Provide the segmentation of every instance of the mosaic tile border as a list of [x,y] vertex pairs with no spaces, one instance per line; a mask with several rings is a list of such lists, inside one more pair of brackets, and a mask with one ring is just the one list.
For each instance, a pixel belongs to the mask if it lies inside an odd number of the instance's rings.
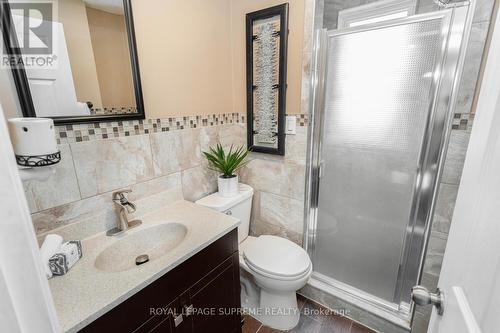
[[102,108],[92,108],[89,112],[93,115],[101,115],[120,114],[128,114],[137,113],[137,108],[135,107],[113,107],[109,108],[106,107]]
[[[452,130],[467,130],[470,126],[474,118],[474,115],[469,113],[455,113],[453,119],[452,126]],[[295,115],[297,118],[297,125],[300,126],[308,126],[309,122],[309,115],[307,114],[298,114],[300,115]]]
[[[198,116],[180,117],[174,117],[158,119],[150,119],[126,121],[102,122],[87,124],[80,124],[56,126],[56,138],[58,144],[82,142],[111,139],[120,137],[138,135],[169,131],[220,125],[229,124],[245,123],[246,114],[233,113],[227,114],[218,114]],[[308,125],[308,115],[302,114],[297,116],[297,125],[303,127]]]
[[[127,121],[103,122],[88,124],[80,124],[56,126],[56,138],[58,144],[102,140],[126,136],[130,136],[169,131],[220,125],[240,123],[245,123],[246,114],[234,113],[227,114],[218,114],[198,116],[180,117],[174,117],[158,119],[151,119]],[[473,119],[473,115],[468,113],[455,113],[452,125],[452,130],[467,130]],[[309,122],[309,114],[296,114],[297,126],[304,127],[308,126]]]
[[455,113],[453,119],[452,126],[452,130],[467,130],[468,128],[469,121],[471,121],[473,117],[474,116],[468,113]]
[[[473,121],[474,115],[469,113],[455,113],[453,118],[452,127],[453,130],[467,130],[470,125]],[[300,115],[295,115],[297,118],[297,125],[300,126],[308,126],[309,122],[309,115],[307,114],[298,114]]]
[[307,126],[308,126],[309,120],[309,115],[307,114],[299,114],[294,116],[298,117],[297,118],[297,125],[302,127]]
[[228,124],[241,123],[245,123],[245,116],[235,113],[229,114],[219,114],[200,116],[178,117],[173,117],[161,119],[151,119],[124,121],[104,122],[100,122],[88,124],[80,124],[56,126],[56,137],[58,144],[81,142],[100,140],[161,132],[220,125]]

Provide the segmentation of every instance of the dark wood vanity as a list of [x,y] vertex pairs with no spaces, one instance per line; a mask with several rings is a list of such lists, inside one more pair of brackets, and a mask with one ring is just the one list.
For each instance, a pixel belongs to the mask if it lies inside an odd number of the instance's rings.
[[240,295],[239,260],[238,249],[237,230],[235,229],[216,241],[108,312],[84,328],[79,332],[161,332],[165,333],[174,332],[190,333],[195,332],[213,332],[226,333],[241,332]]

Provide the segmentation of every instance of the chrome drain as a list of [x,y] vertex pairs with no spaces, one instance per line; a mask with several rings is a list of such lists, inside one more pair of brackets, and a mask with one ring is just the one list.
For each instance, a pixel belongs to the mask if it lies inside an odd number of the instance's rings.
[[144,255],[140,255],[135,259],[136,265],[141,265],[147,263],[149,260],[149,256],[146,254],[142,254]]

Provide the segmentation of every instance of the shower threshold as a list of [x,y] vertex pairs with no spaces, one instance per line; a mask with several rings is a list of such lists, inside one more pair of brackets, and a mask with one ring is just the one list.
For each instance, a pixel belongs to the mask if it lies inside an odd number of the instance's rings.
[[350,304],[367,312],[367,314],[376,316],[401,328],[409,331],[411,327],[411,309],[409,304],[405,303],[397,304],[391,303],[346,284],[317,272],[313,272],[308,284],[313,287],[342,301]]

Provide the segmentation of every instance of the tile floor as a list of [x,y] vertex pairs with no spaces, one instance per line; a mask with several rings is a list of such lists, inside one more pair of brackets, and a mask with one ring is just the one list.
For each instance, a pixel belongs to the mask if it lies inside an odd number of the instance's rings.
[[[298,304],[301,311],[301,317],[297,327],[287,332],[300,333],[374,333],[376,332],[345,317],[333,314],[325,308],[318,304],[299,295],[298,296]],[[276,330],[263,325],[258,320],[246,314],[244,318],[244,323],[242,331],[244,333],[280,333],[285,331]]]

